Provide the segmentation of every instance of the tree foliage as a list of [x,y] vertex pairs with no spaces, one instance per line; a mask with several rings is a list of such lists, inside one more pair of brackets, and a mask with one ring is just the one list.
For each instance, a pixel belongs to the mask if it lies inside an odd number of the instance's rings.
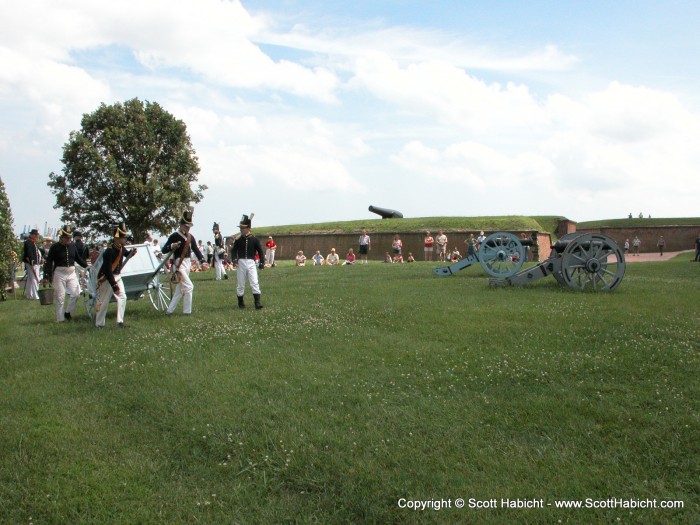
[[192,204],[200,201],[206,186],[202,185],[192,188],[200,171],[197,158],[184,124],[155,103],[134,99],[108,106],[103,103],[94,113],[83,115],[80,131],[73,131],[63,149],[62,174],[50,173],[49,185],[56,198],[55,208],[62,208],[62,220],[94,234],[110,235],[114,224],[125,222],[137,241],[143,240],[145,233],[151,231],[166,234],[176,226],[181,212]]
[[17,264],[18,260],[17,248],[17,240],[13,231],[13,218],[9,201],[6,192],[4,183],[0,177],[0,300],[5,300],[6,296],[5,289],[7,285],[15,286],[11,279],[13,265]]

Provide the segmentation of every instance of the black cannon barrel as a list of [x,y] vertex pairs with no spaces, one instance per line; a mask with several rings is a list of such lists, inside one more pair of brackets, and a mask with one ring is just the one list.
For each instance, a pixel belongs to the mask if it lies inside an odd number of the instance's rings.
[[403,214],[401,212],[394,210],[377,207],[370,205],[368,209],[371,212],[380,215],[383,219],[390,218],[403,218]]

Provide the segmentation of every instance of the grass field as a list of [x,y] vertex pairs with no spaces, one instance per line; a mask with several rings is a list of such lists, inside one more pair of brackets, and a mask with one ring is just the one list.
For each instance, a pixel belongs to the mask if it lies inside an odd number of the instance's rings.
[[[127,303],[127,330],[116,329],[112,305],[106,330],[91,329],[82,311],[70,324],[52,324],[53,308],[17,299],[0,303],[0,523],[14,524],[206,523],[211,524],[589,523],[700,523],[700,426],[699,415],[700,267],[685,256],[668,262],[628,265],[624,282],[611,294],[578,293],[560,287],[551,277],[525,288],[490,289],[482,269],[474,267],[448,278],[433,277],[429,263],[344,267],[298,268],[283,264],[260,274],[265,310],[234,310],[235,280],[213,282],[213,272],[195,275],[194,315],[165,317],[144,300]],[[555,501],[589,499],[610,508],[610,498],[683,502],[683,509],[635,508],[558,509]],[[501,498],[542,501],[543,508],[503,509]],[[402,508],[406,501],[445,501],[442,510]],[[470,498],[496,508],[469,508]]]
[[700,217],[691,217],[689,218],[632,218],[612,219],[583,222],[578,223],[578,228],[611,227],[640,227],[661,226],[700,225]]

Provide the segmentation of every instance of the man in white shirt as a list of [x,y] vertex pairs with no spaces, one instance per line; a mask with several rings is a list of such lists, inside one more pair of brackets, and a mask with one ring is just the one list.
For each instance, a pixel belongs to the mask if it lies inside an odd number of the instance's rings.
[[339,257],[336,252],[335,248],[332,248],[331,253],[329,253],[326,259],[326,264],[329,265],[338,265],[339,263]]
[[438,257],[441,262],[445,262],[447,250],[447,245],[448,241],[447,236],[440,229],[436,238]]

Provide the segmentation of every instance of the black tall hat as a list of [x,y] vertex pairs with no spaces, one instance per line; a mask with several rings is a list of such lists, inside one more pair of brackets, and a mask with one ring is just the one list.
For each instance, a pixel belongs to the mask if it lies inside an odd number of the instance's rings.
[[29,235],[39,235],[39,233],[37,229],[35,228],[33,229],[31,229],[31,232],[30,230]]
[[215,222],[214,222],[213,226],[212,231],[215,231],[220,230],[219,224]]
[[62,237],[71,237],[72,235],[71,226],[69,225],[64,225],[58,233],[59,238]]
[[82,236],[83,236],[81,232],[77,230],[75,230],[72,235],[74,239],[75,238],[79,238],[78,237],[82,238]]
[[193,212],[190,208],[189,210],[184,211],[180,220],[180,224],[182,225],[186,225],[191,226],[193,225]]
[[115,239],[118,238],[126,238],[128,237],[128,233],[124,221],[117,226],[115,228],[113,236]]
[[251,213],[250,216],[243,214],[239,226],[239,228],[243,229],[244,228],[251,228],[252,224],[252,220],[254,216],[254,213]]

